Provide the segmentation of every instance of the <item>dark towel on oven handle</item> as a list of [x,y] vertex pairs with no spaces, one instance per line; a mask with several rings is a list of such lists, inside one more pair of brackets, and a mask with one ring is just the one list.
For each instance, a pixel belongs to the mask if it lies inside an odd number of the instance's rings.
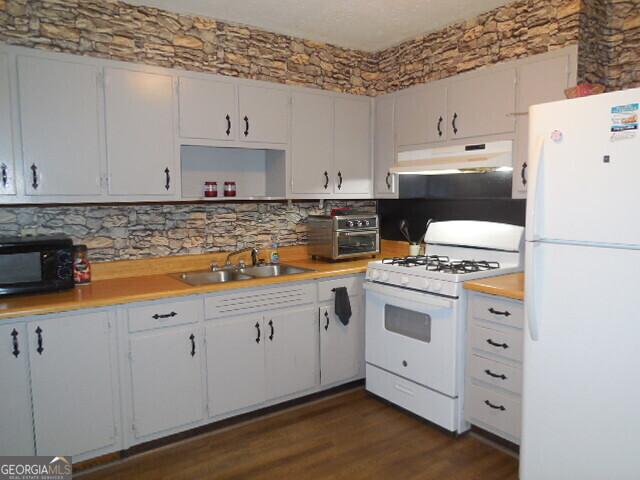
[[334,309],[336,314],[344,326],[348,324],[351,317],[352,313],[348,292],[346,287],[338,287],[331,290],[335,293],[335,302]]

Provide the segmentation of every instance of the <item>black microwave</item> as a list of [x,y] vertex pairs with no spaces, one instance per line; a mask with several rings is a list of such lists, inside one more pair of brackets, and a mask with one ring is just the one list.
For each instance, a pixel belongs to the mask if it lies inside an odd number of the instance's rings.
[[24,237],[0,237],[0,295],[57,291],[74,287],[73,264],[73,243],[70,238],[59,236],[26,236]]

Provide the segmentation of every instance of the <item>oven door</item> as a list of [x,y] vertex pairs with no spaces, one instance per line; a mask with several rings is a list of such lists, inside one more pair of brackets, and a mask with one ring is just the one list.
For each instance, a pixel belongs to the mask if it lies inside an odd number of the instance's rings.
[[458,301],[416,291],[366,281],[366,362],[374,365],[444,394],[453,397],[458,396],[458,387],[456,379],[459,358],[458,349],[459,341]]
[[379,234],[378,230],[363,230],[359,231],[335,231],[333,258],[337,259],[342,258],[349,258],[361,256],[374,255],[379,252]]

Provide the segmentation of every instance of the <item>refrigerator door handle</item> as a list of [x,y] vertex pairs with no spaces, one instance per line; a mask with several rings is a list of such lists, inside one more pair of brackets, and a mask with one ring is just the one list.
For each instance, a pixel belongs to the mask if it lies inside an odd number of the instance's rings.
[[530,173],[527,203],[526,210],[526,231],[528,240],[537,240],[541,237],[538,233],[537,216],[542,210],[542,199],[543,195],[542,188],[542,178],[544,158],[544,137],[538,137],[532,158],[535,162],[535,166]]
[[536,275],[535,268],[535,257],[534,252],[540,245],[535,242],[527,242],[525,253],[525,310],[527,325],[529,331],[529,335],[532,341],[539,341],[539,324],[536,315],[535,306],[537,301],[535,293],[535,281]]

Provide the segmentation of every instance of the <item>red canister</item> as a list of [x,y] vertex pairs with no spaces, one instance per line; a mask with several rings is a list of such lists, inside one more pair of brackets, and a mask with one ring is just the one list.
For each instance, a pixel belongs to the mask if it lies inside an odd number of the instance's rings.
[[224,184],[224,196],[227,197],[235,197],[236,195],[236,182],[234,181],[225,181]]
[[77,284],[87,284],[91,282],[91,266],[88,258],[87,247],[84,245],[75,245],[74,248],[73,262],[74,282]]
[[207,197],[217,197],[217,182],[213,181],[205,181],[204,186],[204,196]]

